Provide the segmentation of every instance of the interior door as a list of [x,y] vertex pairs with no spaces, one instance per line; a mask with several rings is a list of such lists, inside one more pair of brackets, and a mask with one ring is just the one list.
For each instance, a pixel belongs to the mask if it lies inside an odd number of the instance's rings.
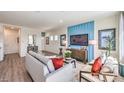
[[5,39],[5,45],[4,43],[5,49],[5,54],[18,53],[19,49],[18,51],[19,47],[18,40],[17,41],[18,37],[18,31],[6,29],[4,32],[5,37],[4,41]]

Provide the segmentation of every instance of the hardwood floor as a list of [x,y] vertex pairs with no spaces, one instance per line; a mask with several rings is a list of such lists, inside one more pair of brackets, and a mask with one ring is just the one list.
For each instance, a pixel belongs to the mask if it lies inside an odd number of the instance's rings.
[[30,77],[25,68],[24,63],[25,62],[24,58],[20,58],[18,54],[8,54],[7,56],[6,54],[4,61],[0,62],[0,82],[32,82],[32,81]]

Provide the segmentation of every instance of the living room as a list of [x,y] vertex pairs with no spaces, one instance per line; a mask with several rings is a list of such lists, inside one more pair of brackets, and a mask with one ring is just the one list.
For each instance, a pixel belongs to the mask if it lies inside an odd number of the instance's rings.
[[[90,75],[85,75],[85,71],[84,73],[82,77],[80,76],[83,74],[79,74],[80,71],[85,68],[82,68],[89,64],[93,64],[98,57],[105,54],[109,55],[111,60],[115,60],[113,61],[118,64],[118,63],[121,59],[120,58],[120,51],[119,36],[120,38],[119,31],[120,27],[119,25],[121,12],[110,12],[112,11],[104,12],[86,12],[82,11],[78,12],[67,12],[63,11],[53,12],[47,12],[37,11],[35,12],[0,12],[1,17],[0,18],[0,23],[1,21],[0,28],[0,60],[2,64],[4,64],[6,59],[6,54],[11,56],[11,53],[5,53],[5,31],[5,27],[9,27],[9,29],[18,28],[20,29],[18,38],[16,38],[19,44],[19,51],[14,53],[19,54],[19,57],[23,59],[26,55],[26,69],[30,75],[33,80],[38,82],[43,80],[44,81],[53,81],[51,82],[60,81],[58,82],[66,81],[70,81],[70,79],[77,77],[76,78],[76,79],[71,81],[81,81],[80,79],[88,79],[87,81],[101,81],[96,76],[92,76],[92,72],[89,72]],[[67,59],[69,60],[63,60],[68,63],[69,63],[69,65],[65,68],[63,69],[67,69],[65,71],[61,71],[61,74],[59,74],[49,77],[44,80],[39,77],[37,78],[38,75],[42,75],[39,70],[41,67],[35,66],[32,65],[35,63],[30,63],[28,62],[33,62],[32,60],[38,61],[40,58],[39,56],[43,54],[45,53],[47,57],[51,58],[52,57],[64,57],[66,51],[72,51],[73,61],[71,57],[71,62],[69,62],[70,58]],[[109,49],[107,44],[102,44],[106,42],[105,41],[101,39],[107,35],[111,35],[112,32],[113,38],[113,43],[109,47]],[[112,76],[112,80],[113,82],[113,77],[118,77],[112,73],[108,74],[99,73],[99,78],[101,74],[102,75]],[[31,57],[30,55],[32,55],[36,57],[35,52],[40,55],[38,55],[39,59],[37,60]],[[123,77],[120,76],[117,79],[117,81],[123,81]],[[71,63],[76,63],[76,66],[73,68],[71,68],[70,64],[72,65]],[[60,79],[56,78],[58,76],[56,75],[64,77]],[[70,74],[67,79],[65,74]],[[73,78],[73,73],[76,73]],[[71,70],[69,72],[69,68],[70,66]],[[5,77],[1,75],[2,79]],[[96,79],[92,80],[91,79],[91,78],[95,78]],[[51,18],[49,18],[49,15],[51,15]],[[29,51],[34,51],[34,53],[33,53]],[[79,54],[83,52],[85,54]],[[30,69],[34,67],[34,70]],[[9,74],[3,74],[6,76]],[[100,82],[105,81],[107,80],[101,80],[102,81]],[[27,57],[27,54],[31,54],[29,55]],[[123,76],[123,70],[122,72],[122,76]],[[73,72],[73,69],[74,69],[75,72]],[[35,73],[38,72],[39,71],[39,73]],[[1,68],[2,70],[2,65]],[[11,71],[10,74],[12,73]],[[47,72],[42,72],[45,73]],[[98,72],[97,75],[98,77]],[[16,79],[16,74],[15,77]],[[10,80],[5,80],[8,81]]]
[[[80,30],[85,30],[82,28],[83,29],[78,28],[78,25],[85,24],[89,25],[86,23],[91,22],[93,25],[93,29],[91,29],[95,31],[91,32],[91,33],[93,37],[93,41],[94,39],[97,43],[94,46],[94,50],[92,52],[94,51],[93,56],[94,54],[94,58],[97,58],[103,50],[99,49],[98,46],[98,31],[101,30],[115,28],[116,30],[116,51],[112,51],[112,56],[117,57],[117,59],[119,58],[118,41],[119,40],[118,37],[118,31],[117,31],[119,28],[118,23],[119,25],[119,14],[116,12],[115,14],[111,15],[98,17],[96,18],[83,21],[82,20],[78,22],[70,24],[68,25],[70,26],[59,27],[55,29],[51,29],[46,32],[46,37],[49,36],[47,37],[52,37],[59,36],[65,34],[66,34],[67,39],[66,37],[67,45],[65,46],[61,46],[60,42],[60,38],[59,37],[58,41],[54,40],[50,40],[49,44],[44,43],[45,45],[44,50],[46,50],[50,52],[57,53],[59,53],[59,48],[61,47],[65,48],[66,46],[66,48],[70,45],[68,40],[69,38],[68,33],[69,35],[68,30],[69,28],[74,27],[76,27],[72,29],[76,29],[74,35],[75,35],[81,32],[82,31],[77,31]],[[71,46],[73,47],[79,48],[79,49],[83,47],[79,45],[79,47],[77,44],[77,47],[75,46]],[[89,32],[85,32],[86,35]],[[83,34],[82,32],[81,34]],[[46,42],[45,40],[44,42]]]
[[124,0],[1,0],[0,3],[0,91],[6,93],[23,93],[27,92],[34,93],[42,93],[40,92],[49,93],[53,92],[56,93],[80,93],[84,92],[88,93],[99,92],[106,93],[110,92],[114,93],[123,92],[124,88],[124,29]]

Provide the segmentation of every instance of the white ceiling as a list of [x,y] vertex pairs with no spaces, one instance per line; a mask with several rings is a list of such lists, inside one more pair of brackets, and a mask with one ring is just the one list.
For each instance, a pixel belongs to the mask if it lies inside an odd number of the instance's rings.
[[94,10],[94,12],[92,11],[93,12],[87,11],[89,12],[85,11],[5,11],[7,12],[1,11],[0,14],[0,22],[2,23],[16,25],[20,26],[24,26],[34,28],[41,28],[45,29],[57,27],[64,25],[68,25],[80,22],[83,22],[85,20],[91,20],[96,18],[100,18],[116,14],[118,12],[112,11],[114,12],[110,11],[105,12],[107,11],[98,12],[100,11],[95,12]]

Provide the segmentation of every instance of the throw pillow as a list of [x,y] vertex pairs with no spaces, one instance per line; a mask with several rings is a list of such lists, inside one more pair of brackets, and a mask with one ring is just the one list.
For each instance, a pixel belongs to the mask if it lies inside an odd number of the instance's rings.
[[109,68],[110,68],[111,72],[113,72],[114,68],[115,64],[114,66],[111,62],[108,62],[103,65]]
[[105,53],[102,53],[100,57],[101,58],[102,64],[104,64],[106,60],[106,58],[107,58]]
[[118,65],[117,59],[110,56],[108,57],[107,58],[106,63],[110,63],[114,65]]
[[46,57],[40,54],[37,54],[36,57],[38,60],[46,66],[47,66],[49,73],[53,72],[54,70],[55,72],[54,66],[51,59],[45,58]]
[[51,58],[52,61],[55,69],[56,70],[62,67],[64,63],[64,62],[63,58]]
[[95,61],[93,65],[92,66],[92,70],[91,68],[92,75],[98,75],[101,69],[102,65],[101,58],[99,56],[96,60],[95,58]]

